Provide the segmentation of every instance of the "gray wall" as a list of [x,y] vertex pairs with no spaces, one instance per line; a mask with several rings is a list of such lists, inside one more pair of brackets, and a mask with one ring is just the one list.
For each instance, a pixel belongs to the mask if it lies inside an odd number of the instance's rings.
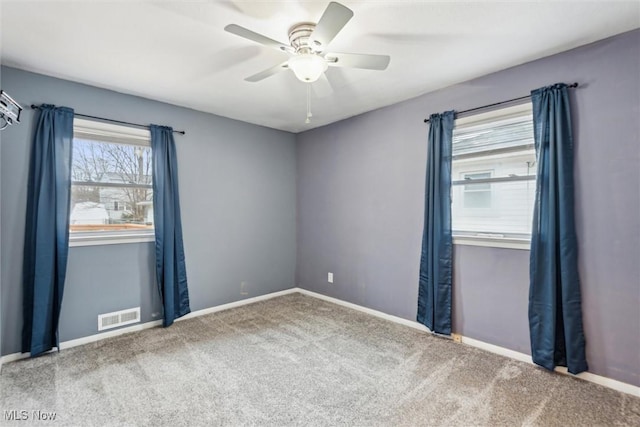
[[[575,134],[576,212],[588,360],[591,372],[640,386],[640,145],[638,121],[640,102],[640,30],[526,64],[298,135],[298,252],[297,283],[301,287],[412,320],[416,318],[417,292],[423,213],[427,126],[422,122],[430,113],[471,108],[528,94],[531,89],[558,82],[580,82],[580,88],[572,92]],[[527,314],[528,284],[528,251],[465,246],[454,247],[454,332],[521,352],[530,353]],[[334,285],[327,282],[327,272],[335,273]]]
[[[47,102],[73,107],[79,112],[135,122],[167,124],[187,131],[187,136],[177,136],[185,245],[193,311],[294,286],[295,258],[299,286],[409,319],[415,319],[420,245],[422,226],[427,127],[421,121],[428,114],[454,108],[460,110],[527,94],[530,89],[559,81],[579,81],[582,87],[573,94],[576,137],[577,224],[580,242],[580,264],[588,358],[593,373],[640,386],[640,311],[640,147],[638,123],[640,99],[640,31],[636,31],[552,57],[536,61],[295,136],[265,128],[123,94],[3,67],[0,85],[24,105]],[[454,330],[463,335],[523,352],[529,352],[527,320],[528,251],[455,246]],[[62,341],[96,333],[97,314],[139,305],[145,322],[160,308],[154,282],[152,243],[71,248],[60,330]],[[0,338],[2,355],[19,351],[21,325],[21,272],[28,157],[34,112],[27,110],[22,124],[3,131],[0,147],[0,252]],[[248,282],[248,296],[240,295],[240,282]],[[335,284],[329,285],[326,279],[328,271],[335,272]],[[297,254],[296,249],[296,172],[297,176]]]
[[[296,154],[295,135],[145,99],[9,68],[2,68],[1,86],[24,106],[45,103],[68,106],[81,113],[146,124],[150,123],[165,124],[186,131],[186,136],[176,135],[185,248],[192,310],[197,310],[293,287],[295,270]],[[71,248],[60,325],[60,338],[64,341],[97,333],[97,314],[141,305],[143,322],[152,320],[152,313],[160,311],[154,276],[153,243],[143,243]],[[2,355],[20,351],[21,315],[21,273],[28,164],[34,112],[30,109],[25,111],[23,123],[3,131],[1,151],[1,235]],[[240,295],[240,283],[247,282],[247,295]]]

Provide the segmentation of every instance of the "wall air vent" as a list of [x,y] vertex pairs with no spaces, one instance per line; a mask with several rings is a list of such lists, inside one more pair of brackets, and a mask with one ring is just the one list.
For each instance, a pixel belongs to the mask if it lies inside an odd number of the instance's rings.
[[140,306],[135,308],[108,313],[98,315],[98,331],[109,329],[121,326],[140,322]]

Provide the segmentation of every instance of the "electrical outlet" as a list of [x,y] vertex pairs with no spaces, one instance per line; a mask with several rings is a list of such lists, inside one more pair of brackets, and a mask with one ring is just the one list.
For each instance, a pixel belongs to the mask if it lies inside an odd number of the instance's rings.
[[328,275],[328,283],[333,283],[334,279],[334,276],[332,272],[329,272]]
[[459,343],[463,342],[462,341],[462,336],[459,334],[452,333],[451,336],[454,342]]
[[240,295],[248,295],[248,286],[247,282],[243,281],[242,281],[240,285]]

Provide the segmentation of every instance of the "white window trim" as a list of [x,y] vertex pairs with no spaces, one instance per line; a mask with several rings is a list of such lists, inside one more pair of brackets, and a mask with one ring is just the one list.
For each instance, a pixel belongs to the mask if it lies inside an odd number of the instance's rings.
[[[493,236],[491,234],[483,235],[461,235],[452,230],[453,234],[452,239],[454,245],[471,246],[525,250],[530,250],[531,241],[530,238],[521,238],[505,237],[497,235]],[[532,114],[532,106],[531,102],[526,102],[519,104],[494,110],[461,118],[455,120],[454,124],[454,128],[461,129],[486,123],[490,123],[496,119],[504,119],[520,117],[525,114]]]
[[532,114],[532,106],[531,101],[509,107],[501,108],[483,113],[480,113],[456,119],[454,123],[454,128],[461,129],[492,122],[496,119],[505,119],[522,117],[524,115]]
[[455,245],[488,247],[523,250],[530,250],[530,239],[524,238],[508,238],[502,237],[480,236],[467,236],[457,235],[453,234],[453,244]]
[[[150,146],[150,133],[149,129],[129,127],[124,125],[113,124],[105,122],[74,118],[74,138],[96,139],[114,143]],[[143,231],[124,231],[102,232],[69,232],[69,247],[78,247],[120,244],[143,243],[155,242],[155,230],[145,230]]]
[[79,118],[74,118],[73,124],[74,132],[74,138],[104,140],[102,141],[131,145],[143,145],[150,146],[150,130],[143,128],[136,128],[123,125],[92,120],[88,120]]
[[138,232],[133,233],[113,232],[103,232],[102,234],[92,233],[81,233],[83,232],[70,233],[69,242],[69,247],[97,246],[104,245],[120,244],[141,243],[155,242],[155,233],[152,229],[148,232],[144,233]]

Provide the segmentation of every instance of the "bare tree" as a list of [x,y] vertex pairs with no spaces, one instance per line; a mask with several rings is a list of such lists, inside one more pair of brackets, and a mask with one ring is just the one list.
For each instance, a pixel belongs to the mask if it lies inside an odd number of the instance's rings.
[[[90,144],[83,141],[75,141],[73,151],[72,180],[76,182],[98,182],[102,181],[108,168],[102,154],[102,146],[97,144]],[[100,192],[98,187],[83,185],[76,185],[72,187],[72,199],[75,202],[100,202]]]

